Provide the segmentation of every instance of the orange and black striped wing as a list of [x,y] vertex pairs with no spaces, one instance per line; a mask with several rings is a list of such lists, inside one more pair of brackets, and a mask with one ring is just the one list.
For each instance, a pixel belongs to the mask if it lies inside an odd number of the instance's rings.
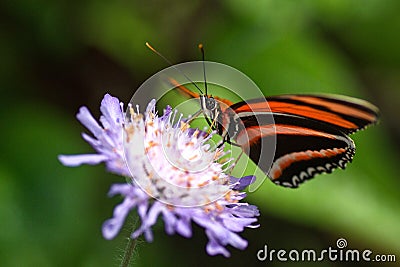
[[[297,187],[304,181],[312,178],[317,174],[325,172],[329,173],[336,168],[345,168],[346,164],[352,160],[355,152],[355,146],[353,141],[344,133],[334,128],[319,122],[296,116],[278,113],[273,115],[275,123],[259,125],[254,122],[268,120],[269,115],[262,114],[244,117],[242,121],[245,127],[237,134],[236,141],[248,155],[267,175],[276,184],[293,188]],[[274,151],[274,155],[269,154]]]
[[282,95],[274,96],[258,99],[254,99],[232,105],[231,108],[237,113],[256,113],[269,111],[275,113],[289,114],[314,120],[330,125],[346,134],[350,134],[367,126],[376,123],[379,116],[379,112],[378,108],[366,101],[350,97],[338,95],[330,95]]
[[[230,107],[236,112],[236,117],[240,118],[241,125],[234,139],[248,155],[269,177],[276,184],[288,187],[297,187],[304,181],[312,178],[317,174],[325,172],[329,173],[336,168],[345,168],[346,164],[352,160],[355,152],[355,146],[353,140],[346,134],[354,132],[376,122],[378,114],[378,110],[370,104],[364,101],[334,96],[317,96],[292,95],[288,96],[280,96],[263,99],[257,99],[239,103]],[[274,156],[269,153],[275,150]],[[317,99],[322,101],[317,104]],[[269,105],[265,104],[267,99]]]

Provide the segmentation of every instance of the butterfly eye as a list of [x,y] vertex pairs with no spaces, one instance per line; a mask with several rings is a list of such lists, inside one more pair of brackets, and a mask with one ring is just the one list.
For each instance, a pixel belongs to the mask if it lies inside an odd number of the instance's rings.
[[217,108],[217,103],[214,98],[210,97],[211,98],[207,98],[206,101],[206,109],[213,111],[214,110]]

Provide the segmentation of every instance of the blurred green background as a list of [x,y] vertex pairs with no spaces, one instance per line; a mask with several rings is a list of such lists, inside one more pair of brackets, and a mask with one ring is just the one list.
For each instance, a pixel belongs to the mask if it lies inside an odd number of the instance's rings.
[[[111,183],[124,181],[124,178],[106,173],[103,166],[64,167],[57,161],[57,155],[91,152],[91,148],[79,136],[84,129],[74,117],[79,107],[86,104],[98,118],[100,101],[106,92],[119,97],[121,101],[128,102],[135,89],[150,76],[166,66],[164,62],[144,47],[145,41],[149,41],[176,63],[200,59],[196,45],[201,42],[205,45],[208,60],[224,63],[240,70],[253,79],[266,95],[289,93],[321,92],[338,93],[363,98],[379,106],[382,112],[381,124],[353,136],[357,145],[357,155],[346,171],[337,170],[331,175],[322,175],[296,190],[284,189],[267,182],[256,192],[249,195],[249,201],[258,205],[261,210],[260,229],[246,229],[243,236],[249,240],[249,246],[244,252],[233,249],[231,258],[211,257],[205,254],[206,239],[202,229],[195,227],[193,239],[165,235],[161,222],[155,230],[154,243],[141,242],[135,262],[138,266],[233,265],[257,265],[284,266],[278,262],[257,262],[256,254],[266,243],[270,249],[335,248],[337,238],[347,238],[349,248],[371,250],[376,254],[395,254],[400,261],[400,181],[398,173],[400,126],[398,122],[400,99],[400,0],[278,1],[210,1],[111,1],[2,1],[0,5],[0,80],[1,100],[0,111],[1,125],[0,138],[0,266],[117,266],[124,247],[128,230],[123,231],[116,240],[106,241],[101,234],[102,223],[111,216],[114,205],[121,200],[117,197],[109,199],[106,194]],[[325,261],[323,266],[348,266],[355,263]],[[311,263],[297,264],[307,266]]]

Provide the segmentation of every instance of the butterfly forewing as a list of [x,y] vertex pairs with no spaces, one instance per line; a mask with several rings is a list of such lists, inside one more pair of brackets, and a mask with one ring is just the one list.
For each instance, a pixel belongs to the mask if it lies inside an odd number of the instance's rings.
[[378,109],[369,102],[354,98],[344,96],[332,95],[281,95],[245,101],[233,105],[232,108],[237,113],[257,113],[269,111],[276,113],[290,114],[322,122],[331,125],[344,133],[349,134],[361,129],[371,124],[376,122],[379,115]]

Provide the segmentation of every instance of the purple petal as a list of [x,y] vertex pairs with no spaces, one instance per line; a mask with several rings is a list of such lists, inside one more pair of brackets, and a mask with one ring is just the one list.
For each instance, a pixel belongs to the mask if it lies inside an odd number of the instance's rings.
[[179,219],[176,225],[176,229],[177,233],[184,237],[189,238],[192,236],[192,230],[190,221],[189,221],[182,219],[180,221]]
[[97,122],[93,117],[90,112],[86,107],[81,107],[76,117],[95,137],[100,137],[103,132],[103,130]]
[[221,254],[226,257],[229,257],[230,255],[229,251],[225,249],[225,247],[221,245],[216,241],[211,233],[210,234],[208,230],[206,230],[206,233],[209,238],[209,242],[207,243],[206,250],[208,254],[212,256],[216,255]]
[[148,210],[148,201],[145,201],[145,202],[138,206],[138,214],[140,217],[142,221],[144,221]]
[[207,228],[219,242],[220,243],[225,245],[226,244],[230,243],[229,240],[229,230],[226,229],[221,223],[217,222],[212,222],[210,221],[209,225]]
[[129,170],[125,162],[116,160],[110,160],[106,162],[106,166],[108,171],[113,173],[125,176],[129,176],[130,174]]
[[122,117],[123,117],[122,113],[119,99],[108,94],[106,94],[102,100],[100,110],[103,115],[100,119],[104,127],[104,128],[115,127],[120,123],[122,122]]
[[164,204],[163,204],[159,202],[155,202],[149,210],[146,217],[142,219],[142,224],[140,228],[136,231],[133,233],[132,237],[135,238],[139,236],[143,233],[145,234],[145,237],[148,242],[150,242],[153,240],[153,236],[151,230],[151,226],[153,226],[156,222],[159,215],[165,207]]
[[130,211],[132,208],[136,206],[136,200],[132,198],[125,198],[123,202],[121,204],[117,205],[115,209],[114,208],[113,218],[110,219],[106,221],[103,225],[102,230],[104,238],[108,239],[112,239],[117,235],[121,228],[124,222],[127,215]]
[[234,247],[238,249],[242,249],[242,250],[246,248],[248,244],[248,241],[242,238],[237,234],[232,232],[229,232],[229,241],[228,243]]
[[173,212],[167,209],[163,209],[163,218],[165,226],[165,231],[166,229],[167,234],[171,235],[175,233],[175,227],[177,222],[177,218],[174,216]]
[[118,194],[125,196],[132,196],[133,194],[133,186],[129,184],[113,184],[110,189],[108,193],[108,196],[111,197]]
[[[233,190],[243,190],[249,185],[255,182],[256,177],[251,175],[250,176],[246,176],[241,178],[236,178],[231,176],[230,178],[230,182],[233,184],[236,184],[235,187],[234,185]],[[236,183],[238,183],[237,185]]]
[[198,212],[198,211],[194,214],[193,214],[192,218],[195,223],[203,227],[204,228],[209,228],[209,227],[212,222],[209,216],[202,211]]
[[230,209],[232,214],[237,216],[240,217],[255,217],[260,215],[258,208],[254,205],[238,205],[240,206],[236,206]]
[[86,164],[93,165],[98,164],[107,160],[108,159],[105,155],[93,154],[83,154],[81,155],[59,155],[58,158],[59,160],[63,165],[73,167],[78,166],[82,164]]
[[147,225],[151,226],[155,224],[159,215],[163,210],[165,208],[164,204],[163,204],[159,202],[155,202],[150,209],[147,215],[146,222]]
[[179,218],[176,224],[176,229],[177,233],[187,238],[190,238],[192,235],[192,231],[190,215],[187,214],[187,210],[189,210],[185,208],[181,209],[177,208],[177,210],[176,210],[179,216]]
[[228,230],[235,232],[239,232],[243,231],[245,227],[247,227],[253,223],[257,221],[257,219],[255,218],[238,218],[231,216],[230,218],[226,218],[222,220],[223,223]]
[[131,237],[134,239],[135,239],[141,235],[144,234],[145,238],[147,242],[152,242],[153,240],[153,234],[150,226],[147,228],[143,226],[143,223],[142,226],[137,230],[132,233]]
[[239,235],[230,231],[220,224],[219,223],[218,227],[208,228],[207,230],[209,231],[208,236],[212,236],[219,244],[223,245],[227,245],[229,244],[236,248],[241,249],[243,249],[247,247],[247,241],[239,236]]
[[172,111],[171,105],[170,107],[168,104],[164,110],[163,116],[160,117],[160,120],[164,121],[168,119]]
[[83,133],[81,134],[83,139],[90,144],[93,148],[97,148],[97,147],[101,146],[101,142],[98,140],[85,133]]
[[[247,241],[243,239],[238,235],[234,233],[229,230],[221,223],[214,220],[209,219],[207,226],[203,226],[207,229],[208,233],[207,235],[212,237],[215,241],[222,245],[226,245],[229,244],[239,249],[244,249],[247,245]],[[194,217],[194,220],[199,224],[204,225],[205,221],[207,220],[203,217],[204,218],[198,217]]]
[[144,234],[145,238],[148,242],[152,242],[154,238],[153,235],[153,233],[151,229],[152,228],[148,228],[144,230]]

